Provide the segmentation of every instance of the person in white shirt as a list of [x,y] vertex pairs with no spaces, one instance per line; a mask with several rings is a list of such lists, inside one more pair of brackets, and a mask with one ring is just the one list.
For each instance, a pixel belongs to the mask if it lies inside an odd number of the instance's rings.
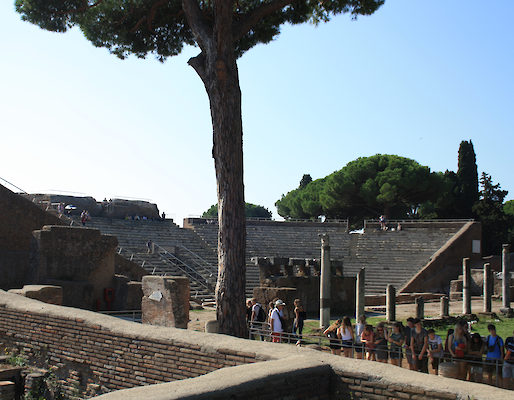
[[358,317],[358,321],[355,327],[355,350],[356,358],[361,359],[363,358],[363,345],[361,339],[361,335],[363,331],[366,324],[366,315],[362,315]]
[[285,304],[282,300],[278,299],[275,303],[275,307],[271,314],[270,322],[271,328],[272,342],[276,343],[280,343],[283,330],[283,321],[282,317]]

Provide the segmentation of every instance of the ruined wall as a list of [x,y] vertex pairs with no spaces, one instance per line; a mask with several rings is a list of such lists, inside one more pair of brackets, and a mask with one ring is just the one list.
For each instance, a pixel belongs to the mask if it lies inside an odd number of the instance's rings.
[[142,325],[87,311],[46,304],[34,300],[0,291],[0,346],[22,349],[33,360],[38,358],[57,368],[55,372],[70,393],[77,388],[83,391],[89,388],[89,394],[128,388],[132,389],[102,395],[101,400],[182,399],[262,399],[272,398],[323,399],[374,398],[387,399],[455,399],[496,400],[506,398],[512,393],[495,387],[424,374],[385,364],[345,358],[291,345],[270,343],[177,329]]
[[112,287],[115,270],[115,251],[117,244],[116,237],[108,235],[101,235],[99,230],[76,227],[56,226],[44,226],[43,229],[34,231],[31,252],[31,264],[29,280],[34,283],[51,284],[63,287],[63,304],[86,309],[104,308],[104,289]]
[[404,293],[411,292],[449,292],[449,282],[462,274],[462,258],[469,257],[473,263],[481,260],[481,252],[477,253],[473,253],[473,240],[481,241],[482,237],[481,223],[476,222],[467,222],[449,242],[435,253],[427,264],[399,291]]
[[33,230],[39,229],[44,225],[59,225],[63,223],[55,216],[45,212],[38,206],[30,201],[0,185],[0,277],[0,289],[20,288],[26,283],[25,278],[29,264],[29,256]]
[[[240,348],[224,348],[224,341],[203,337],[198,332],[188,331],[179,335],[182,330],[137,324],[83,310],[45,304],[31,299],[0,291],[0,342],[3,348],[17,348],[24,351],[25,355],[29,357],[48,361],[49,365],[57,367],[56,373],[70,389],[77,385],[83,391],[89,386],[99,384],[101,392],[147,384],[164,382],[198,376],[223,367],[255,362],[257,356]],[[209,341],[217,343],[210,346]]]

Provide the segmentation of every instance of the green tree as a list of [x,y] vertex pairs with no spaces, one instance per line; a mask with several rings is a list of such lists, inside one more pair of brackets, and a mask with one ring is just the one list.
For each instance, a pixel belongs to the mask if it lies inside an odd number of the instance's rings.
[[505,203],[503,209],[506,214],[511,216],[514,217],[514,200],[510,200],[506,202]]
[[458,158],[458,167],[457,176],[459,180],[459,188],[457,200],[457,212],[459,217],[468,218],[473,217],[472,207],[479,198],[479,185],[476,161],[476,156],[472,141],[462,141],[459,147]]
[[444,187],[442,174],[431,173],[429,168],[421,165],[414,160],[393,155],[376,155],[371,157],[363,157],[349,163],[340,170],[322,179],[315,180],[304,187],[296,189],[288,193],[276,202],[278,214],[286,218],[314,218],[320,215],[324,215],[330,218],[347,218],[352,219],[373,218],[385,213],[389,218],[400,218],[417,217],[420,205],[430,200],[435,200],[437,192],[434,188]]
[[[253,218],[272,219],[272,213],[266,208],[262,206],[249,203],[245,203],[245,218]],[[202,218],[218,218],[218,205],[214,204],[206,211],[202,214]]]
[[197,45],[200,53],[188,61],[203,82],[210,104],[213,133],[213,155],[216,173],[219,213],[219,230],[218,253],[219,268],[216,292],[217,316],[220,332],[240,336],[246,335],[244,294],[245,286],[245,247],[246,236],[244,206],[241,94],[238,75],[237,58],[257,44],[269,42],[279,35],[281,25],[328,21],[334,14],[349,13],[354,17],[373,14],[385,0],[333,0],[321,1],[299,0],[129,0],[15,0],[16,9],[25,20],[51,31],[64,32],[76,25],[94,46],[106,48],[122,59],[132,54],[142,58],[152,53],[160,60],[179,54],[185,45]]
[[434,175],[433,186],[432,185],[434,200],[424,202],[421,206],[419,212],[419,217],[423,219],[445,218],[447,219],[456,218],[460,215],[457,206],[460,187],[459,186],[459,180],[455,172],[447,170],[443,173],[439,172]]
[[483,171],[480,181],[481,188],[480,197],[473,207],[473,212],[482,225],[483,253],[486,255],[500,254],[502,244],[510,242],[509,231],[514,223],[514,218],[505,213],[503,203],[508,191],[502,190],[500,184],[494,184],[491,176]]
[[370,218],[383,214],[390,218],[405,218],[417,216],[418,210],[422,203],[433,198],[434,194],[432,188],[437,178],[436,174],[430,172],[429,168],[421,165],[414,160],[394,155],[378,155],[370,157],[363,157],[349,163],[343,168],[327,177],[325,186],[320,196],[322,206],[327,216],[337,218]]
[[312,182],[312,176],[311,178],[310,174],[304,174],[300,182],[299,188],[301,189],[305,187],[311,182]]

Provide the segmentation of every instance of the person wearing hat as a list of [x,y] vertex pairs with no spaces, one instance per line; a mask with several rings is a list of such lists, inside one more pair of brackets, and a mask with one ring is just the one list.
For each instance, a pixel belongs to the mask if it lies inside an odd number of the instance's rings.
[[280,343],[283,330],[283,324],[282,311],[285,305],[285,304],[282,300],[278,299],[275,303],[275,307],[272,312],[270,321],[271,327],[272,342],[276,343]]

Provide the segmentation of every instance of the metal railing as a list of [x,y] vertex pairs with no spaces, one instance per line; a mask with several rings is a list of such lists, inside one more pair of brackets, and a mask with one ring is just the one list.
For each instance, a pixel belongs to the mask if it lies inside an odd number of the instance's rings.
[[[281,343],[301,345],[316,345],[320,347],[328,347],[338,352],[346,350],[350,358],[367,359],[368,354],[374,354],[371,361],[378,361],[378,353],[385,357],[379,358],[384,362],[391,360],[398,360],[397,366],[408,366],[412,356],[411,349],[404,345],[392,348],[388,345],[376,345],[372,348],[367,347],[365,343],[345,343],[338,339],[333,339],[319,335],[306,335],[290,332],[282,332],[278,335],[272,333],[268,322],[248,322],[249,340],[277,341]],[[456,367],[455,376],[444,375],[448,377],[482,383],[489,383],[500,388],[503,360],[498,359],[490,360],[482,358],[478,360],[472,359],[467,356],[463,358],[456,358],[447,353],[443,352],[441,357],[436,357],[437,368],[450,362]],[[425,353],[422,359],[416,362],[418,371],[428,373],[428,365],[433,360]],[[485,373],[495,375],[494,381],[484,378]]]
[[157,250],[156,253],[163,261],[171,263],[175,267],[185,274],[185,275],[208,291],[211,292],[215,290],[212,285],[209,281],[190,266],[170,252],[166,249],[162,247],[155,243],[153,244]]
[[216,278],[218,266],[214,266],[206,260],[196,253],[192,251],[183,245],[181,244],[175,244],[171,247],[176,247],[185,250],[190,257],[190,261],[196,265],[200,268],[204,270],[207,276],[203,278]]

